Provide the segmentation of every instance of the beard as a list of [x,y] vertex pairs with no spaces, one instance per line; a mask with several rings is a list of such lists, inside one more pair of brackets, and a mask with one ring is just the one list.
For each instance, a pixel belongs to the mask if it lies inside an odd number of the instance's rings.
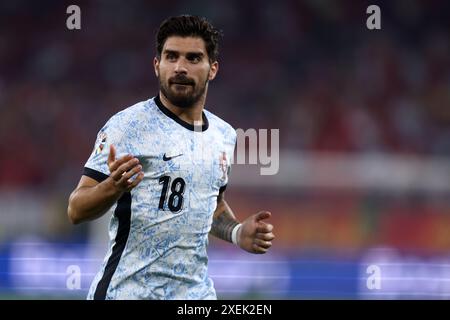
[[158,78],[160,89],[163,95],[174,105],[181,108],[191,108],[195,103],[199,101],[204,94],[207,86],[208,80],[206,79],[203,85],[196,84],[195,81],[189,78],[184,75],[180,74],[168,79],[168,81],[166,81],[159,76]]

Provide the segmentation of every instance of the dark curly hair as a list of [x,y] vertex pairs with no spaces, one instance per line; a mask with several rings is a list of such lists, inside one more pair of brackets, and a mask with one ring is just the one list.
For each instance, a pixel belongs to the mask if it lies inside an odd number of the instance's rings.
[[219,53],[219,41],[222,36],[222,32],[214,27],[206,18],[189,15],[179,15],[181,16],[170,17],[164,21],[163,21],[158,30],[156,38],[156,47],[158,60],[161,57],[162,49],[167,38],[171,36],[192,37],[199,37],[204,40],[210,63],[211,62],[217,61]]

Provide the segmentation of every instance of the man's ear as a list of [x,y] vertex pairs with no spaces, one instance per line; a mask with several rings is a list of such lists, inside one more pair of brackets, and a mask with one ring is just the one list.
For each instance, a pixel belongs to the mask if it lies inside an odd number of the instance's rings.
[[216,76],[219,69],[219,65],[218,61],[216,61],[211,64],[209,73],[208,80],[213,80]]
[[156,77],[159,77],[159,60],[156,56],[153,61],[154,69],[154,70]]

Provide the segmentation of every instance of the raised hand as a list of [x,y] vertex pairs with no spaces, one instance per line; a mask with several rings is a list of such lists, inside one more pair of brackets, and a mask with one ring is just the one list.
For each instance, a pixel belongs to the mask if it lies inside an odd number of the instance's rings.
[[[130,155],[126,155],[116,160],[116,152],[115,148],[112,144],[110,147],[110,151],[107,162],[110,172],[110,176],[117,191],[122,192],[128,192],[138,185],[143,179],[144,175],[142,171],[142,165],[140,165],[138,159]],[[133,180],[130,178],[137,174],[136,178]]]
[[271,213],[267,211],[262,211],[258,213],[251,216],[244,221],[237,234],[238,244],[241,248],[249,252],[258,254],[262,254],[267,252],[272,245],[272,241],[275,237],[273,233],[273,225],[262,221],[271,217]]

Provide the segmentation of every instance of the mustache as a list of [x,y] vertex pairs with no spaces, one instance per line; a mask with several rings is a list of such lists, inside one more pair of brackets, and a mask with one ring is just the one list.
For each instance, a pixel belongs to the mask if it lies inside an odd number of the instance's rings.
[[190,85],[194,86],[195,85],[195,81],[189,78],[184,75],[176,75],[176,76],[169,78],[169,84],[175,84]]

